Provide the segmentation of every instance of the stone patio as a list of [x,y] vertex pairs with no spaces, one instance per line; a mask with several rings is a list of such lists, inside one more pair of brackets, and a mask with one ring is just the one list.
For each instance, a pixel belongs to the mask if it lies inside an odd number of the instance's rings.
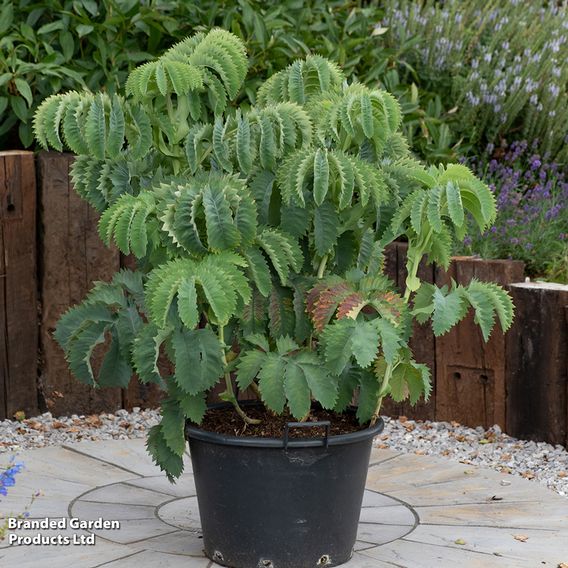
[[[478,568],[556,567],[568,561],[568,500],[532,482],[503,474],[445,460],[373,449],[355,554],[345,568],[434,568],[443,567]],[[0,566],[16,566],[20,568],[97,568],[215,568],[215,564],[204,557],[201,549],[200,524],[189,457],[185,473],[176,485],[171,485],[146,455],[143,440],[84,442],[59,448],[51,447],[22,453],[19,458],[26,466],[8,496],[0,501],[3,513],[22,511],[34,491],[41,490],[44,494],[32,506],[30,519],[65,518],[119,520],[120,529],[15,530],[14,534],[28,536],[95,535],[95,545],[10,545],[7,537],[0,545]]]

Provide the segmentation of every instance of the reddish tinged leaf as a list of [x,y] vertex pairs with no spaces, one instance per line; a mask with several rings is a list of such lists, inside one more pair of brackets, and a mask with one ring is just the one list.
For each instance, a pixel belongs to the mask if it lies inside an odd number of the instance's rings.
[[313,312],[316,302],[319,297],[320,293],[328,287],[327,283],[322,281],[317,283],[306,295],[306,312],[313,318]]
[[363,297],[358,291],[349,295],[341,301],[338,307],[336,315],[337,319],[341,319],[345,317],[352,317],[350,315],[355,308],[360,308],[365,302]]
[[379,293],[375,296],[378,301],[380,312],[382,316],[390,316],[389,319],[393,320],[399,318],[402,312],[404,300],[398,295],[389,291],[387,292]]
[[330,320],[335,312],[340,302],[353,291],[349,284],[345,282],[341,282],[322,291],[315,303],[312,314],[313,325],[317,332],[321,332],[325,326]]

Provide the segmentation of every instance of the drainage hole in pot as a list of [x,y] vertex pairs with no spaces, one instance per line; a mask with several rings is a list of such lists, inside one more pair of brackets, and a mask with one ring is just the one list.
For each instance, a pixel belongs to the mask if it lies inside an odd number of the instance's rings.
[[215,551],[213,555],[213,560],[216,561],[221,561],[221,563],[224,559],[222,553],[218,551]]
[[319,566],[326,566],[330,564],[331,562],[330,556],[328,555],[322,555],[318,561],[317,564]]

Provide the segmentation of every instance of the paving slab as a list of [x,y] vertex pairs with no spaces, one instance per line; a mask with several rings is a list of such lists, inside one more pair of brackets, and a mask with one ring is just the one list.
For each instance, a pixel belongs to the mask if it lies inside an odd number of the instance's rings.
[[149,476],[162,474],[160,469],[149,460],[145,445],[145,439],[129,439],[127,444],[124,440],[92,441],[65,445],[64,448],[84,455],[97,460],[101,463],[107,463],[139,476]]
[[[533,482],[442,459],[373,449],[354,555],[344,566],[348,568],[443,568],[458,565],[462,568],[533,568],[537,566],[555,566],[568,561],[568,500]],[[18,457],[26,466],[8,496],[0,502],[0,514],[21,511],[38,488],[44,493],[30,508],[31,517],[86,521],[113,520],[119,522],[120,528],[86,527],[50,531],[42,529],[9,531],[21,537],[67,535],[79,539],[94,536],[95,544],[46,544],[40,545],[10,544],[6,539],[0,543],[0,566],[16,565],[20,568],[66,568],[73,565],[82,568],[213,568],[218,566],[203,556],[199,514],[190,459],[186,456],[185,472],[176,485],[170,484],[146,455],[143,440],[113,440],[100,442],[82,442],[60,448],[47,448],[27,451]]]

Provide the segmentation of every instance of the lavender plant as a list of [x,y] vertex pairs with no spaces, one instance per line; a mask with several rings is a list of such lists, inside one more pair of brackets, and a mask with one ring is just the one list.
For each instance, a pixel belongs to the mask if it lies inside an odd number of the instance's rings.
[[518,0],[496,0],[489,6],[482,0],[436,2],[432,0],[417,2],[406,0],[389,0],[381,26],[390,28],[386,38],[395,43],[415,38],[416,48],[411,62],[426,87],[445,93],[447,104],[458,109],[456,126],[475,143],[489,142],[513,129],[529,140],[540,139],[539,153],[548,152],[562,161],[567,158],[566,133],[568,129],[568,97],[566,87],[568,80],[568,67],[563,64],[568,55],[568,3],[522,2]]
[[486,181],[496,196],[498,212],[497,221],[487,234],[481,237],[468,236],[458,250],[463,253],[480,255],[485,258],[513,258],[525,261],[528,275],[568,284],[568,178],[560,165],[537,153],[538,142],[528,144],[525,140],[496,148],[490,144],[480,159],[471,159],[469,164],[476,173]]

